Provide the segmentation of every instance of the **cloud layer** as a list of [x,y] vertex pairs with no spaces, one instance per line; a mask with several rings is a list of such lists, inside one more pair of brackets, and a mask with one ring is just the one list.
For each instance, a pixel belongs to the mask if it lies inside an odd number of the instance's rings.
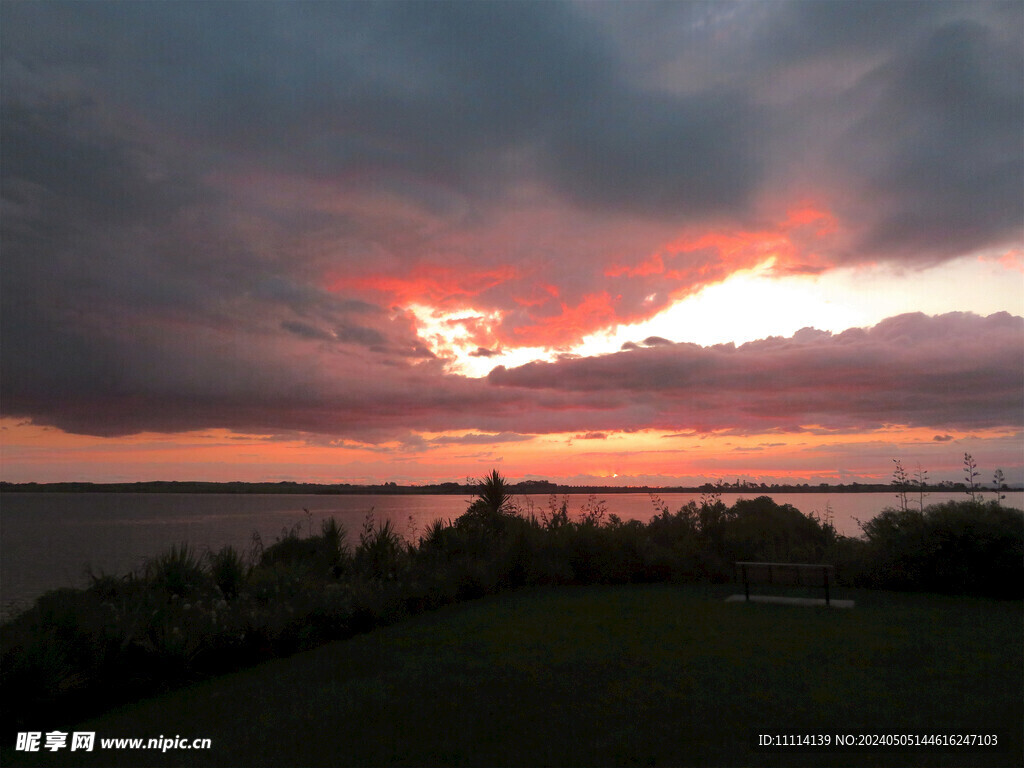
[[102,358],[74,356],[70,338],[60,370],[35,358],[9,375],[4,404],[8,414],[21,415],[74,432],[109,435],[219,427],[252,433],[304,432],[344,436],[366,442],[415,441],[414,432],[473,430],[468,436],[440,440],[473,444],[510,442],[518,435],[576,432],[581,440],[613,431],[653,430],[750,434],[812,430],[855,432],[902,425],[940,430],[1024,427],[1024,363],[1018,353],[1024,343],[1024,319],[1003,313],[985,317],[957,313],[934,317],[903,314],[869,329],[853,329],[836,335],[807,328],[790,338],[773,338],[741,345],[658,344],[603,356],[495,369],[485,380],[442,374],[434,361],[408,366],[383,365],[366,356],[354,367],[352,354],[332,353],[319,338],[303,338],[278,351],[264,346],[249,359],[227,353],[224,337],[150,338],[134,333],[132,359],[146,363],[127,368],[111,353]]
[[564,407],[575,414],[590,410],[586,422],[596,428],[621,428],[628,422],[636,426],[703,431],[734,430],[739,433],[798,430],[810,427],[850,431],[879,429],[887,425],[962,429],[1019,425],[1024,421],[1024,365],[1019,354],[1024,338],[1024,319],[1002,313],[983,318],[971,314],[954,313],[936,317],[913,314],[894,317],[870,329],[853,329],[836,335],[807,328],[788,338],[771,338],[746,344],[703,347],[691,344],[659,344],[599,357],[532,363],[510,370],[496,368],[488,378],[496,387],[533,390],[539,399],[565,396]]
[[623,5],[547,3],[50,3],[0,5],[3,280],[0,284],[2,412],[92,435],[215,427],[336,433],[373,441],[417,429],[529,433],[647,428],[748,430],[813,425],[850,428],[897,422],[946,427],[1019,423],[1019,322],[1016,318],[908,317],[833,338],[811,332],[733,349],[671,345],[656,337],[618,355],[495,371],[486,382],[449,376],[421,339],[410,305],[476,310],[498,319],[470,328],[482,356],[499,347],[568,345],[592,331],[652,315],[678,297],[774,256],[779,272],[814,272],[856,263],[929,265],[975,253],[1019,248],[1024,170],[1020,3],[705,3]]

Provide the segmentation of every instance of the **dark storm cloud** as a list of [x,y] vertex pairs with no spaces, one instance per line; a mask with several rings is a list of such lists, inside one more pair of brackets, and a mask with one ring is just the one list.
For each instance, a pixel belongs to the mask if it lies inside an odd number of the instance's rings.
[[749,126],[760,118],[744,97],[734,93],[682,98],[612,91],[561,127],[543,160],[555,169],[554,185],[571,199],[587,204],[672,217],[733,209],[742,211],[759,177],[760,163],[750,150]]
[[257,4],[243,8],[229,4],[92,4],[87,8],[59,3],[6,9],[6,28],[29,31],[27,35],[10,33],[4,41],[8,62],[40,76],[74,73],[81,96],[129,106],[193,138],[213,142],[204,148],[212,157],[218,149],[253,154],[264,164],[324,175],[362,171],[441,176],[455,183],[485,173],[488,187],[500,181],[502,153],[521,151],[531,158],[530,171],[548,175],[556,187],[584,201],[678,210],[710,210],[741,200],[754,181],[747,176],[756,165],[741,139],[742,121],[751,117],[741,95],[706,94],[692,99],[657,97],[628,87],[618,79],[613,54],[595,28],[562,3]]
[[755,60],[776,65],[805,61],[817,58],[826,59],[845,54],[857,55],[872,51],[885,50],[903,41],[921,25],[923,19],[941,19],[950,15],[952,6],[948,3],[934,3],[934,8],[924,9],[911,2],[861,3],[824,3],[814,0],[781,4],[772,12],[764,15],[762,24],[758,30],[751,55]]
[[1020,3],[896,2],[789,2],[785,3],[667,3],[650,17],[618,8],[620,32],[611,31],[624,51],[639,37],[647,34],[646,69],[633,69],[633,77],[670,89],[692,90],[696,81],[749,94],[764,118],[746,129],[747,141],[757,141],[764,189],[779,195],[814,199],[832,210],[849,233],[848,241],[817,245],[831,264],[884,260],[934,264],[981,249],[1019,247],[1024,195],[1024,146],[1019,137],[1024,104],[1024,52],[1019,43],[1024,24],[1024,7]]
[[516,397],[495,393],[475,382],[442,377],[429,361],[415,366],[394,361],[396,356],[357,352],[350,348],[325,349],[322,338],[291,340],[292,334],[268,338],[256,334],[192,329],[178,337],[137,328],[128,336],[112,338],[72,331],[39,335],[47,345],[37,350],[22,349],[16,365],[5,365],[4,414],[28,414],[36,423],[54,425],[71,432],[113,436],[145,431],[173,432],[217,427],[259,433],[302,432],[345,435],[368,441],[401,437],[413,428],[437,431],[473,428],[481,424],[480,413],[508,420],[510,409],[523,407]]
[[775,125],[777,144],[769,177],[785,189],[796,181],[824,192],[852,236],[844,248],[831,255],[834,263],[888,258],[908,263],[936,263],[981,249],[1019,247],[1024,199],[1024,146],[1019,137],[1024,110],[1024,51],[1018,43],[1024,25],[1024,7],[1017,3],[937,3],[805,3],[780,6],[765,26],[756,51],[777,79],[768,87],[780,103]]
[[878,202],[880,214],[861,246],[868,253],[887,250],[933,261],[981,246],[994,246],[1019,238],[1024,204],[1024,144],[1021,140],[1021,119],[1024,114],[1024,57],[1018,36],[1013,42],[1000,40],[997,32],[971,21],[946,24],[870,75],[860,86],[871,106],[849,136],[853,150],[846,156],[866,179],[865,198]]
[[328,341],[334,340],[335,336],[327,331],[296,321],[284,321],[280,324],[283,329],[303,338],[308,339],[316,339]]
[[[1013,4],[871,3],[686,4],[608,9],[604,16],[633,15],[629,38],[614,46],[593,8],[582,14],[566,3],[305,3],[223,4],[24,3],[4,5],[5,99],[17,102],[27,87],[60,93],[115,119],[122,109],[193,142],[190,163],[249,164],[335,179],[347,173],[443,180],[462,192],[491,198],[508,182],[535,175],[577,204],[671,217],[728,212],[743,218],[749,197],[765,183],[786,185],[787,169],[802,163],[786,149],[792,141],[806,156],[827,155],[824,181],[884,196],[889,213],[879,218],[848,203],[844,210],[864,225],[858,245],[869,251],[947,244],[942,258],[1005,238],[1021,209],[1021,50],[1010,29],[1021,27],[1021,9]],[[117,147],[67,143],[49,167],[53,191],[86,183],[106,216],[120,187],[104,177],[118,174]],[[678,93],[637,85],[624,75],[650,41],[658,41],[664,59],[699,57],[679,75]],[[856,81],[821,82],[782,104],[763,103],[765,90],[784,89],[810,66],[863,72]],[[6,154],[5,174],[17,179],[41,176],[32,158],[51,149],[16,147]],[[45,144],[47,127],[38,113],[28,118]],[[763,165],[778,156],[786,166],[765,177]],[[121,198],[118,215],[133,217],[133,198]],[[849,115],[850,125],[830,127],[828,114]],[[154,150],[138,135],[142,151]]]

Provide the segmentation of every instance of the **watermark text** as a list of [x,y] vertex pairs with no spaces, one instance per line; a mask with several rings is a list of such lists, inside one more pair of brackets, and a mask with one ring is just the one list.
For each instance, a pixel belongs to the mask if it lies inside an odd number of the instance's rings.
[[18,732],[16,740],[16,751],[36,752],[43,751],[55,752],[65,749],[72,751],[94,751],[98,745],[100,750],[154,750],[164,752],[175,750],[208,750],[212,748],[212,740],[208,738],[185,738],[178,735],[171,737],[161,736],[153,738],[103,738],[97,739],[96,732],[65,732],[56,730],[47,732],[40,731]]

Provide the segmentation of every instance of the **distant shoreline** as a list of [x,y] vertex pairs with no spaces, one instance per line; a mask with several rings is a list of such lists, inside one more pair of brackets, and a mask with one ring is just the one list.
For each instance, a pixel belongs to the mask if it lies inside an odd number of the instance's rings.
[[[258,482],[147,481],[143,482],[114,483],[65,482],[53,483],[22,483],[0,482],[0,493],[155,493],[224,494],[332,495],[472,495],[476,490],[475,484],[453,482],[421,486],[390,483],[373,485],[297,483],[292,481],[272,482]],[[616,494],[639,493],[669,494],[684,493],[739,493],[765,495],[787,493],[897,493],[898,489],[890,484],[799,484],[795,485],[733,484],[694,486],[579,486],[561,485],[544,481],[527,481],[511,485],[512,492],[518,494]],[[926,486],[922,489],[915,485],[906,487],[906,494],[967,492],[963,483],[945,483]],[[1021,487],[1003,487],[1004,492],[1021,492]],[[978,493],[994,493],[995,489],[987,487],[974,491]]]

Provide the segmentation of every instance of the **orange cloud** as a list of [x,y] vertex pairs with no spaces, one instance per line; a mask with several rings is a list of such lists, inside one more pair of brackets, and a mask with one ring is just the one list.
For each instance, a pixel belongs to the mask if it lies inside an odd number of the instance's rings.
[[579,338],[596,329],[609,326],[617,320],[615,301],[608,292],[604,292],[586,295],[580,303],[571,307],[562,301],[560,313],[540,320],[532,325],[518,327],[512,332],[520,344],[531,346],[557,346]]
[[518,277],[518,270],[512,266],[499,266],[483,270],[477,270],[433,264],[421,264],[402,275],[384,274],[373,274],[358,276],[328,277],[328,288],[336,292],[346,290],[382,294],[395,304],[424,303],[442,306],[458,303],[465,304],[465,300]]
[[[680,231],[609,227],[605,221],[576,222],[580,233],[567,243],[558,262],[542,268],[530,255],[543,245],[521,239],[523,229],[505,221],[486,238],[486,247],[473,248],[473,236],[448,234],[430,250],[430,256],[404,272],[393,262],[378,272],[371,261],[354,274],[330,273],[326,281],[332,291],[360,294],[373,301],[393,306],[421,305],[439,313],[466,312],[493,317],[485,330],[467,322],[459,336],[480,347],[565,346],[599,331],[648,319],[674,303],[739,271],[768,265],[776,275],[817,274],[834,265],[827,256],[842,229],[833,214],[822,205],[800,202],[764,219],[772,223],[757,228],[723,224],[713,227],[692,226]],[[555,227],[566,225],[561,219],[550,223]]]
[[495,345],[497,340],[493,328],[493,317],[468,317],[451,318],[444,321],[444,325],[451,328],[453,332],[462,335],[471,345],[481,348],[487,348]]
[[796,272],[818,272],[828,268],[814,247],[816,242],[836,235],[839,230],[838,222],[829,211],[809,204],[804,204],[788,210],[785,217],[773,226],[757,230],[719,229],[698,232],[688,231],[667,242],[636,264],[613,264],[605,270],[605,276],[637,278],[657,275],[683,284],[675,292],[676,296],[688,294],[707,284],[720,281],[736,271],[751,268],[773,259],[775,271],[785,274]]
[[644,260],[634,266],[612,265],[606,269],[605,275],[609,277],[640,277],[652,275],[663,274],[665,270],[663,257],[661,252],[656,252],[651,254]]
[[548,284],[535,284],[528,295],[519,295],[513,296],[513,300],[522,307],[531,307],[540,306],[548,302],[553,298],[557,299],[561,295],[557,286]]
[[824,237],[835,233],[838,229],[838,224],[834,216],[828,211],[818,208],[813,205],[808,204],[790,209],[783,224],[783,229],[791,230],[812,225],[818,225],[815,234],[819,237]]

